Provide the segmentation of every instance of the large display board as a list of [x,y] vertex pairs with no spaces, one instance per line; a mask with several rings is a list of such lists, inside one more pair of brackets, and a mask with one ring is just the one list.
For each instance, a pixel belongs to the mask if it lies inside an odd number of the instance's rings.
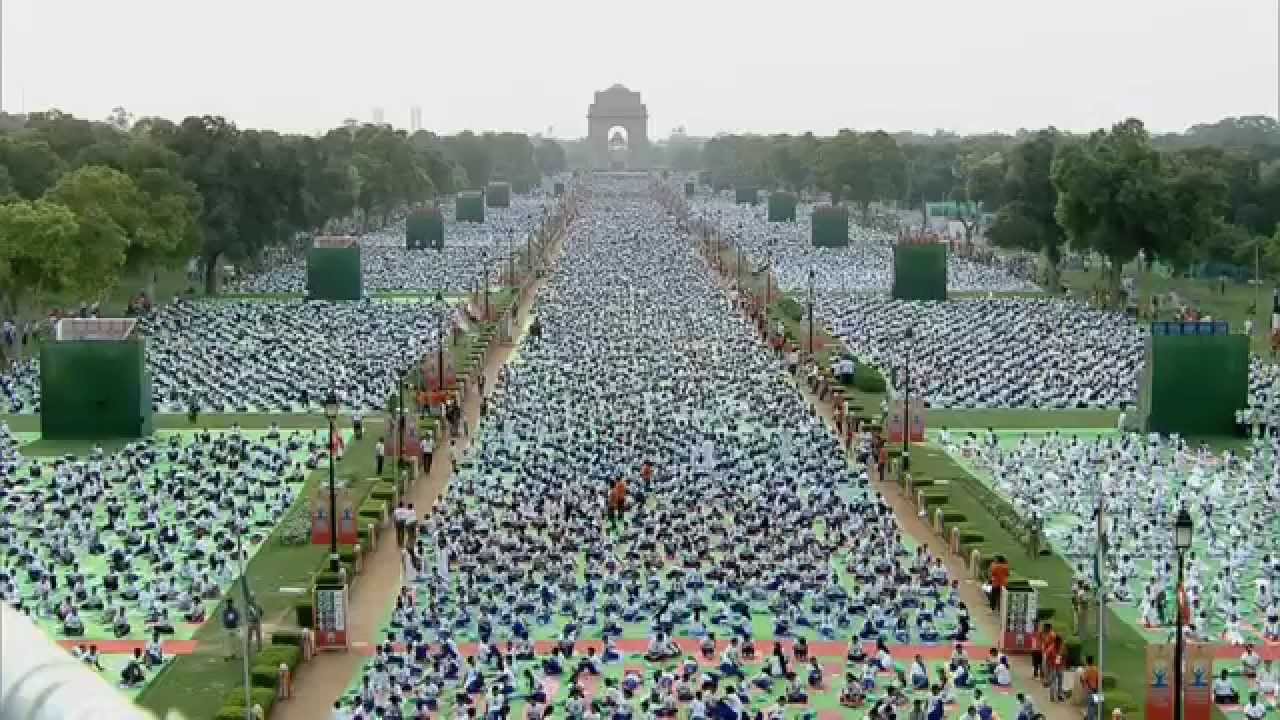
[[894,246],[894,273],[892,287],[892,298],[902,300],[947,300],[947,247],[945,243],[929,242],[916,242],[914,243],[900,243]]
[[1231,335],[1225,323],[1154,323],[1147,341],[1145,364],[1139,391],[1140,413],[1145,431],[1189,435],[1228,435],[1235,433],[1235,412],[1245,406],[1248,393],[1249,343],[1246,335]]
[[[42,438],[53,440],[76,440],[145,437],[153,432],[153,410],[151,381],[145,358],[145,339],[132,333],[133,320],[118,321],[129,328],[110,337],[81,333],[64,333],[64,324],[83,321],[62,320],[53,340],[43,344],[40,351],[40,417]],[[93,322],[117,322],[101,320]]]

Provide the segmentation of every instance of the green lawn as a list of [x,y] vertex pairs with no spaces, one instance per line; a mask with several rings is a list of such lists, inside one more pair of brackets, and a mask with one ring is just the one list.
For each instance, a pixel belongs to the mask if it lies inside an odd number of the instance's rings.
[[[1274,285],[1265,281],[1261,286],[1227,281],[1225,294],[1219,293],[1219,281],[1168,277],[1164,277],[1156,273],[1148,273],[1137,282],[1143,308],[1152,293],[1165,293],[1174,290],[1188,303],[1211,315],[1216,320],[1228,320],[1234,332],[1242,332],[1245,318],[1253,317],[1255,329],[1252,348],[1255,353],[1266,354],[1270,350],[1267,335],[1270,326],[1271,296]],[[1063,274],[1063,280],[1071,290],[1072,295],[1085,298],[1096,284],[1103,281],[1101,272],[1095,271],[1070,271]],[[1166,308],[1162,306],[1160,320],[1171,320],[1173,308]],[[1257,305],[1252,316],[1248,313],[1257,300]]]
[[[309,414],[269,414],[265,413],[227,414],[201,414],[195,424],[191,423],[185,414],[159,413],[154,415],[154,425],[157,430],[174,429],[225,429],[237,424],[244,429],[266,429],[275,421],[282,429],[295,428],[322,428],[327,426],[327,418],[319,411]],[[0,418],[13,432],[38,432],[40,428],[40,418],[38,414],[22,415],[1,414]],[[338,425],[346,427],[351,425],[348,413],[338,419]]]
[[926,420],[930,429],[943,427],[971,429],[1000,428],[1026,429],[1049,428],[1116,428],[1119,410],[1084,410],[1078,409],[1062,410],[1012,409],[931,409],[927,411]]

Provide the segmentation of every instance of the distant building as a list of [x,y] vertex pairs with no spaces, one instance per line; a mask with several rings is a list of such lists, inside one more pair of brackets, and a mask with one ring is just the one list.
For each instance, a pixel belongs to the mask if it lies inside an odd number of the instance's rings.
[[411,132],[416,132],[422,129],[422,108],[419,106],[412,106],[410,109],[410,128]]

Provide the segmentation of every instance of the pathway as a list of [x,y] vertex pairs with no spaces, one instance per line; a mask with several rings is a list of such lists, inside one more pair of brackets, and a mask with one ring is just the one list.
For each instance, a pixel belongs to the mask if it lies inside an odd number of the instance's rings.
[[[401,584],[401,555],[392,533],[386,533],[387,538],[372,555],[366,556],[364,568],[351,592],[350,634],[353,639],[352,651],[321,653],[300,668],[295,679],[293,698],[276,705],[272,711],[272,720],[312,720],[329,716],[334,703],[346,690],[372,652],[372,645],[382,640],[381,630],[390,614]],[[517,305],[519,327],[512,344],[499,346],[491,355],[485,368],[486,390],[492,393],[500,372],[522,341],[533,316],[532,307],[545,280],[537,280],[527,302]],[[420,516],[424,515],[446,488],[450,470],[446,452],[438,449],[430,473],[420,477],[405,500],[413,503]],[[460,440],[466,444],[479,425],[480,398],[478,393],[472,393],[465,404],[466,423],[471,432]],[[553,266],[561,245],[552,247],[548,267]]]

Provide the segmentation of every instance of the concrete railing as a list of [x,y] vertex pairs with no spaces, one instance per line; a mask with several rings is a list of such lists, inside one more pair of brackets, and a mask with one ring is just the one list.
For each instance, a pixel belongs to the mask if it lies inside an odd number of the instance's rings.
[[[136,706],[104,679],[51,640],[24,615],[4,603],[0,605],[0,720],[155,720],[155,716]],[[172,712],[167,720],[180,720],[181,716]]]

